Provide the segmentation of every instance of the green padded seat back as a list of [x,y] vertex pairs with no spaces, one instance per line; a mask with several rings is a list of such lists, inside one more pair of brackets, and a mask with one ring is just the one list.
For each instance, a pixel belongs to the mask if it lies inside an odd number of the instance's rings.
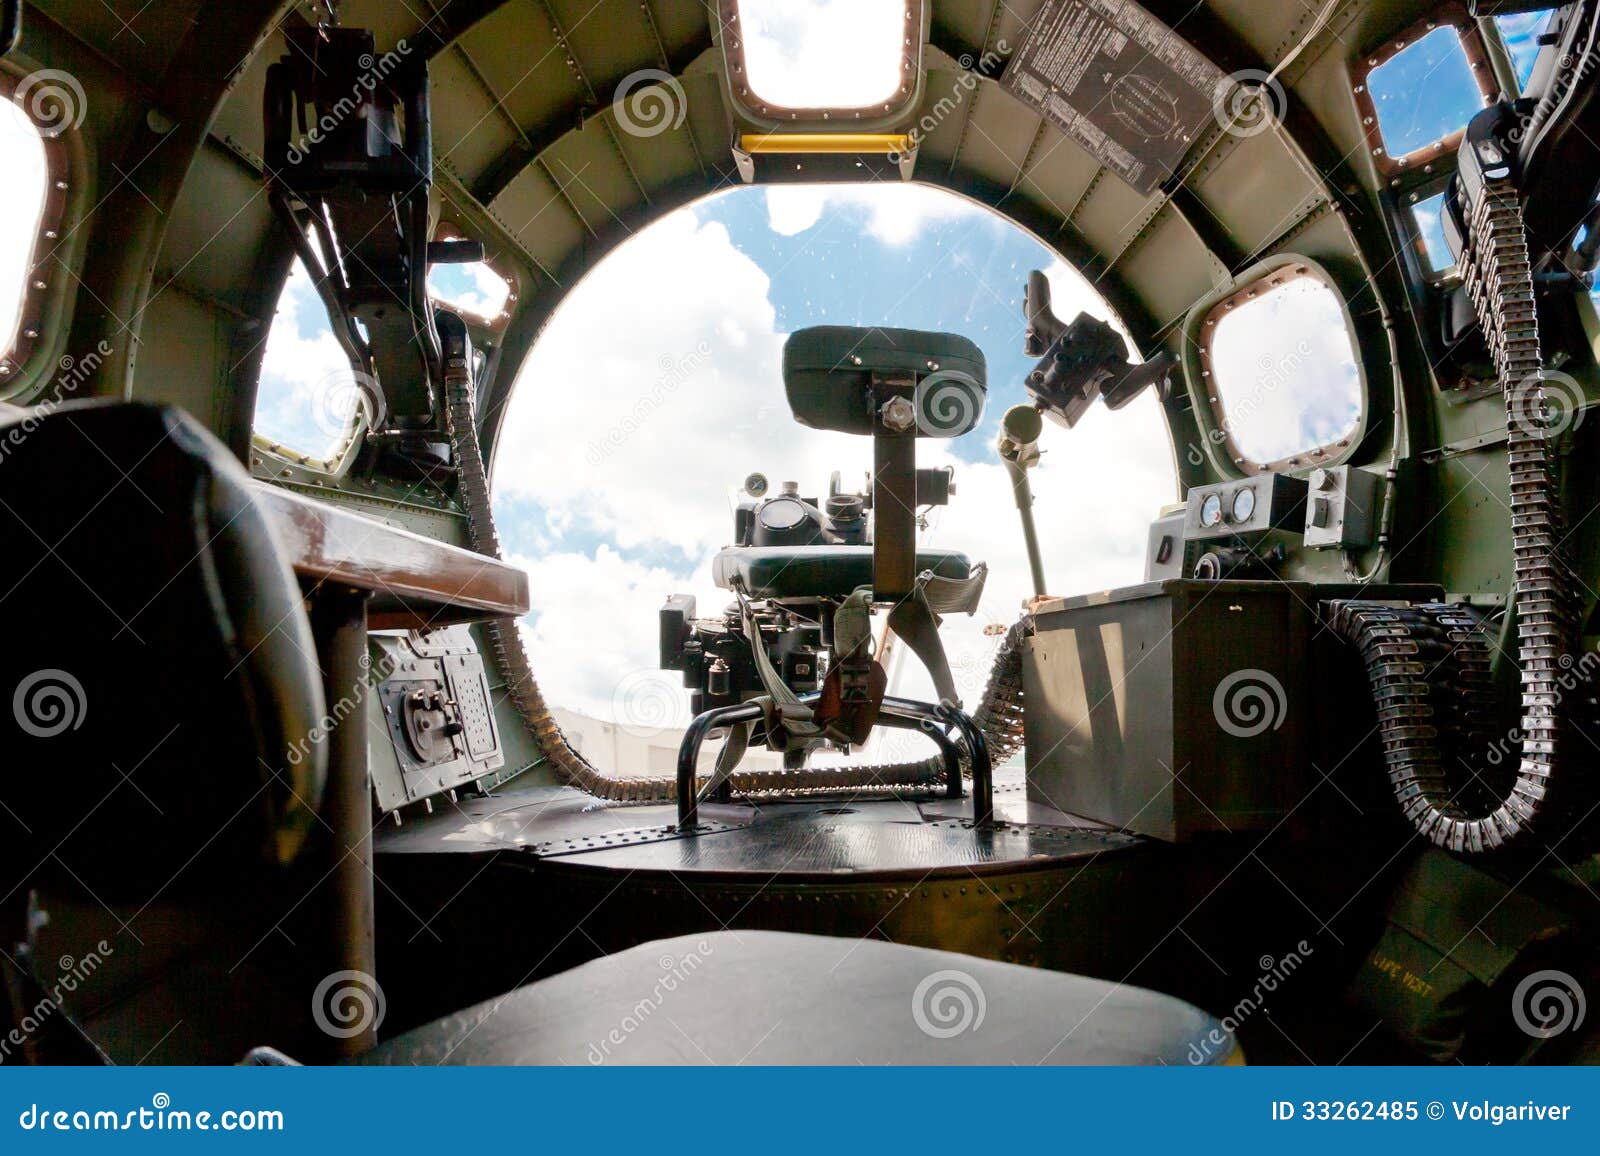
[[867,435],[873,434],[873,403],[868,389],[873,375],[915,378],[918,434],[946,439],[967,433],[981,421],[986,393],[986,363],[982,351],[971,341],[956,334],[876,327],[819,326],[795,331],[785,343],[783,365],[786,394],[795,419],[803,425],[817,429]]
[[[732,589],[736,580],[749,597],[760,598],[842,597],[863,586],[873,585],[873,548],[869,546],[809,546],[799,547],[737,547],[721,550],[713,560],[713,579],[720,588]],[[916,572],[931,571],[942,579],[965,580],[971,576],[973,566],[965,555],[949,551],[923,550],[917,553]]]

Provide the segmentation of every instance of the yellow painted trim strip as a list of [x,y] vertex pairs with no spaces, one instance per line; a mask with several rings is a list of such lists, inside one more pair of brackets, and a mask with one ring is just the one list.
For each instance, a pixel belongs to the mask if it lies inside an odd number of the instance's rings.
[[743,134],[740,139],[741,150],[752,155],[839,154],[903,154],[911,150],[910,137],[906,134],[882,133],[780,133]]

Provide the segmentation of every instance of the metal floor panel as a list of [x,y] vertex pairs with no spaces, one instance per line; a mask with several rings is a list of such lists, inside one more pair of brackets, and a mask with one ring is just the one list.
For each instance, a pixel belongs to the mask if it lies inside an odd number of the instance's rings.
[[879,821],[868,814],[842,815],[823,811],[775,816],[769,811],[748,825],[694,837],[635,843],[566,856],[563,861],[584,868],[636,872],[748,874],[791,878],[850,875],[895,877],[981,873],[1082,857],[1132,846],[1139,840],[1115,831],[997,824],[993,829],[975,829],[963,820]]
[[971,800],[885,798],[746,802],[701,807],[704,830],[685,836],[675,831],[676,809],[673,805],[611,806],[575,789],[544,787],[458,803],[455,807],[380,833],[375,851],[387,855],[511,852],[541,861],[560,858],[564,865],[604,871],[695,873],[795,878],[850,875],[895,877],[1030,868],[1131,846],[1138,840],[1119,831],[1027,801],[1018,769],[1004,770],[997,786],[997,825],[975,829],[970,823]]

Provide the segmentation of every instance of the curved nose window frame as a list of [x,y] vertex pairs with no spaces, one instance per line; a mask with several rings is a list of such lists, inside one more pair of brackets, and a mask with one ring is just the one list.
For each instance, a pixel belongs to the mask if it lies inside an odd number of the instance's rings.
[[[1243,477],[1272,472],[1294,472],[1341,463],[1355,456],[1366,436],[1371,415],[1371,398],[1361,342],[1346,296],[1322,264],[1297,254],[1280,254],[1244,271],[1230,287],[1205,297],[1191,311],[1186,322],[1184,349],[1185,372],[1192,408],[1203,441],[1205,455],[1220,477]],[[1231,431],[1222,391],[1216,387],[1211,345],[1220,321],[1235,309],[1299,279],[1310,279],[1332,293],[1337,301],[1357,374],[1359,412],[1352,430],[1334,442],[1305,448],[1289,456],[1269,461],[1256,461],[1243,452]]]

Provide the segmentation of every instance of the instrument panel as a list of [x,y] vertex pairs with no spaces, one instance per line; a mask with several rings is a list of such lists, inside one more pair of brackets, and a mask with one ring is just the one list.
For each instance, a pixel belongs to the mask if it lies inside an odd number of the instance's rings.
[[1185,511],[1184,538],[1188,541],[1211,541],[1279,529],[1300,533],[1304,530],[1308,484],[1303,480],[1282,474],[1262,474],[1249,478],[1197,487],[1190,490]]

